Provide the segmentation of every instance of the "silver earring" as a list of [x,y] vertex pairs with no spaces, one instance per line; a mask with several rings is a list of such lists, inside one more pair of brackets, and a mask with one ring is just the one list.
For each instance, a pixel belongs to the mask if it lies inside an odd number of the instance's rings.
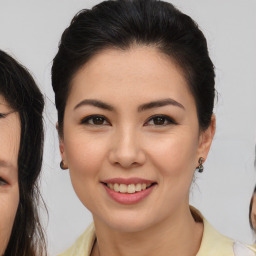
[[199,173],[202,173],[204,169],[203,162],[204,162],[204,158],[202,157],[200,157],[198,161],[199,165],[196,169],[197,169]]

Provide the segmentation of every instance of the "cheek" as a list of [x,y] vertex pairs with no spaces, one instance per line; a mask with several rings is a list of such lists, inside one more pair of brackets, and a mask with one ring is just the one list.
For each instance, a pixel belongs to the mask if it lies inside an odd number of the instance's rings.
[[106,152],[106,143],[103,139],[95,138],[95,136],[89,136],[77,135],[68,138],[65,142],[65,149],[67,161],[69,168],[71,172],[75,172],[79,175],[94,175],[99,169],[104,159]]
[[78,196],[83,203],[87,206],[89,199],[90,201],[91,193],[89,192],[93,191],[99,182],[99,177],[100,171],[106,160],[106,156],[108,148],[108,138],[100,136],[86,136],[82,134],[77,133],[76,136],[66,136],[65,143],[65,151],[67,162],[70,172],[71,181],[75,191]]
[[186,133],[180,134],[171,134],[167,137],[158,140],[153,144],[151,146],[150,157],[153,164],[159,175],[158,176],[161,186],[159,186],[159,192],[162,196],[159,196],[159,203],[163,209],[162,214],[166,214],[168,215],[172,212],[188,203],[190,187],[193,179],[195,168],[195,161],[197,152],[198,140],[196,136],[192,136]]
[[[4,189],[0,187],[0,207],[1,211],[0,218],[0,243],[1,245],[0,253],[4,253],[1,250],[2,248],[4,251],[7,246],[11,233],[11,232],[16,214],[19,202],[19,193],[18,184],[17,184],[8,189]],[[5,190],[7,191],[2,191]]]
[[157,169],[161,172],[164,177],[171,177],[171,178],[185,175],[189,177],[194,173],[196,157],[197,156],[198,140],[197,136],[191,136],[191,133],[183,133],[175,134],[175,133],[159,138],[148,147],[151,148],[150,156],[153,162],[157,167]]

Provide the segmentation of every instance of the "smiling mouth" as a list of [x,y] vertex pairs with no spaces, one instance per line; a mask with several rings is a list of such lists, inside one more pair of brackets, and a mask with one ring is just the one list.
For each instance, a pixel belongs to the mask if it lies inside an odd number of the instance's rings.
[[147,184],[147,183],[128,184],[108,183],[102,183],[106,186],[111,190],[119,193],[126,194],[134,194],[140,192],[149,188],[155,185],[156,185],[155,181],[154,183]]

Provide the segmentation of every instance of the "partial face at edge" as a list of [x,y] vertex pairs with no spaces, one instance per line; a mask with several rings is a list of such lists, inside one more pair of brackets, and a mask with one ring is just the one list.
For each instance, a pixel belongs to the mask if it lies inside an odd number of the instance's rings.
[[[195,102],[182,74],[175,64],[168,58],[153,48],[139,46],[125,51],[110,49],[100,53],[92,58],[75,76],[72,82],[72,88],[66,106],[64,120],[64,136],[60,143],[60,149],[64,162],[69,168],[73,186],[80,200],[92,213],[95,220],[122,231],[139,231],[182,213],[188,205],[189,189],[199,157],[207,157],[214,132],[214,124],[205,132],[200,134]],[[153,184],[146,196],[136,201],[136,195],[129,203],[129,195],[122,197],[115,197],[105,183],[118,183],[144,183]]]
[[13,111],[3,97],[0,94],[0,145],[1,143],[0,152],[0,213],[0,255],[4,254],[6,248],[10,237],[14,221],[16,214],[19,201],[18,169],[18,156],[20,140],[20,131],[21,133],[19,114]]
[[251,217],[250,215],[252,225],[255,232],[256,230],[256,195],[254,192],[252,199],[252,204]]

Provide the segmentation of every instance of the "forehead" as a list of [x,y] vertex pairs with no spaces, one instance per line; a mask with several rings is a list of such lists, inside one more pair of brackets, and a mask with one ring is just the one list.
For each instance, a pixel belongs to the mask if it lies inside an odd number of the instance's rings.
[[71,90],[69,96],[84,97],[85,94],[92,97],[101,95],[113,97],[117,93],[124,96],[129,95],[135,98],[139,95],[145,97],[148,95],[152,101],[152,95],[158,98],[167,92],[171,92],[173,96],[180,98],[186,94],[191,96],[185,77],[182,71],[170,57],[162,53],[157,48],[146,46],[136,46],[127,50],[113,49],[107,49],[97,54],[83,66],[81,68],[75,75],[71,83]]
[[[151,78],[166,78],[167,73],[173,72],[170,74],[177,77],[177,74],[181,80],[185,79],[180,69],[171,58],[154,47],[146,46],[134,46],[130,48],[125,50],[109,48],[99,52],[94,56],[78,71],[73,80],[73,84],[82,73],[87,75],[97,75],[97,79],[106,75],[110,78],[114,79],[112,78],[123,80],[124,78],[128,79],[128,75],[140,77],[138,78],[144,77],[144,79]],[[128,74],[124,77],[124,73]]]
[[[15,111],[1,94],[0,97],[0,110],[1,118],[0,118],[2,130],[1,128],[1,136],[5,130],[5,132],[10,132],[10,133],[14,131],[19,131],[20,129],[20,120],[18,111]],[[13,129],[8,131],[8,128],[7,131],[2,127],[8,126],[7,125],[14,128]]]
[[4,107],[5,105],[5,107],[9,106],[8,102],[6,100],[3,95],[0,94],[0,107]]
[[21,129],[20,122],[19,113],[15,111],[10,107],[8,103],[2,95],[0,95],[0,115],[1,113],[0,120],[0,139],[1,143],[0,152],[0,163],[2,163],[2,165],[0,164],[2,167],[4,162],[6,166],[16,166],[17,162],[18,154],[20,139],[20,135]]
[[0,112],[9,112],[14,110],[4,96],[0,94]]

